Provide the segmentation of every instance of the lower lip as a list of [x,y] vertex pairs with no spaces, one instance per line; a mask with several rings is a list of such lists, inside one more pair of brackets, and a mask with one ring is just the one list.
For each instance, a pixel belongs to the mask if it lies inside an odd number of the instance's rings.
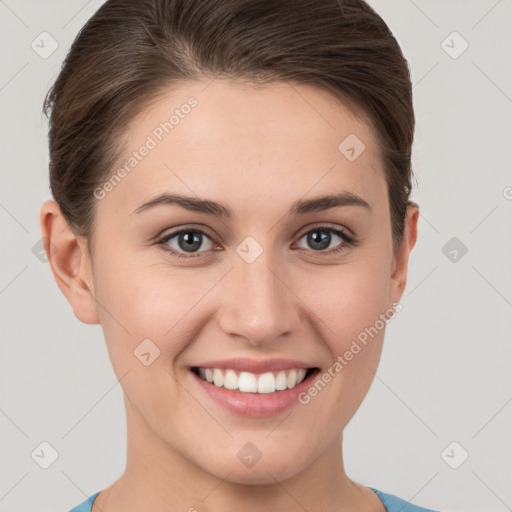
[[223,387],[219,387],[202,379],[191,370],[190,372],[195,380],[208,396],[216,402],[228,410],[236,414],[244,416],[271,416],[276,415],[286,410],[295,404],[299,404],[298,396],[307,389],[311,385],[311,381],[317,375],[318,370],[313,372],[299,384],[293,388],[281,391],[277,391],[272,393],[245,393],[238,390],[230,390]]

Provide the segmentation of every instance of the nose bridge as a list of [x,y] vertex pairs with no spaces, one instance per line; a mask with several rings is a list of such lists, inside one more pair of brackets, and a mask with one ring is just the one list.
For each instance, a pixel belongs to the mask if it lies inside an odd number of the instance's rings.
[[221,316],[221,327],[227,334],[242,336],[255,345],[270,343],[292,330],[299,317],[294,309],[293,293],[287,289],[285,276],[280,275],[279,266],[275,261],[270,250],[264,250],[253,260],[246,256],[252,252],[253,257],[255,248],[249,240],[248,245],[240,244],[237,250],[238,254],[234,254],[234,267],[226,282],[227,288],[224,292],[223,309]]

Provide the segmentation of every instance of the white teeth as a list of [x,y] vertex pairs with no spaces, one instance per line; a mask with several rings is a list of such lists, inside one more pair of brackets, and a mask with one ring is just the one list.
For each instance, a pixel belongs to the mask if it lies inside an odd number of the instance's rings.
[[294,369],[292,369],[288,374],[286,383],[288,388],[292,388],[296,385],[297,381],[297,371]]
[[238,378],[236,374],[233,370],[227,370],[226,373],[224,381],[224,387],[228,389],[238,389]]
[[280,371],[277,375],[275,381],[275,389],[278,390],[283,390],[287,389],[287,381],[286,374],[284,371]]
[[213,372],[213,382],[216,386],[221,387],[224,385],[224,376],[221,370],[219,369],[214,369]]
[[257,389],[259,393],[273,393],[275,390],[275,380],[274,375],[270,372],[262,374],[258,377],[258,384]]
[[248,372],[241,372],[238,381],[238,389],[243,392],[257,392],[257,380],[256,375]]
[[198,368],[198,374],[202,379],[217,386],[232,390],[237,390],[248,393],[259,393],[266,394],[293,388],[304,380],[307,372],[307,370],[303,368],[280,371],[275,373],[269,372],[258,374],[243,371],[238,374],[235,370],[229,369],[225,370],[216,368]]

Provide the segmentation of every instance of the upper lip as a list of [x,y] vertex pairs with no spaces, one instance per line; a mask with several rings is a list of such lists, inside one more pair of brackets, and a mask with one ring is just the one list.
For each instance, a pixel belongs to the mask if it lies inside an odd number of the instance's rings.
[[193,367],[207,368],[230,369],[238,371],[245,371],[253,373],[259,373],[272,372],[297,368],[302,368],[306,369],[315,368],[315,365],[297,360],[277,358],[273,358],[264,360],[257,360],[246,358],[231,358],[233,359],[228,359],[204,362]]

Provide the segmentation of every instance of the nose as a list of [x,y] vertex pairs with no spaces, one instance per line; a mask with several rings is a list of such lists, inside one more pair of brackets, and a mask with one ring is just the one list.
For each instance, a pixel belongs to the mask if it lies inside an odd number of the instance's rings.
[[249,263],[236,256],[233,269],[223,281],[222,300],[222,306],[218,316],[221,329],[228,335],[241,338],[254,346],[267,345],[280,340],[285,336],[291,336],[300,323],[300,302],[289,284],[289,273],[284,272],[264,251],[255,261]]

